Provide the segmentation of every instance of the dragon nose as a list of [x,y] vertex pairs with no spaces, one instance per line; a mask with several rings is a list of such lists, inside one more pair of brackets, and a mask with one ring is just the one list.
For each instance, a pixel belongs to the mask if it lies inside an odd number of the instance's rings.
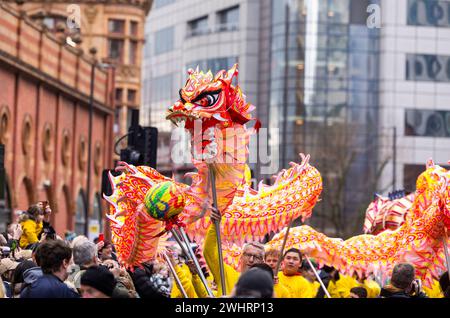
[[191,103],[188,103],[188,102],[184,104],[184,106],[185,110],[189,111],[193,109],[192,108],[195,106]]

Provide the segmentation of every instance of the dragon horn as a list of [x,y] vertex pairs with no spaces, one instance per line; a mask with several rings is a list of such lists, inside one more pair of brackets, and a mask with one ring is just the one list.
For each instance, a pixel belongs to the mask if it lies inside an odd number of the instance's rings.
[[303,165],[301,166],[305,165],[309,163],[310,156],[309,154],[307,155],[306,155],[302,153],[299,154],[302,159],[301,165]]
[[427,160],[426,165],[426,169],[433,167],[434,167],[435,164],[432,158],[431,157]]

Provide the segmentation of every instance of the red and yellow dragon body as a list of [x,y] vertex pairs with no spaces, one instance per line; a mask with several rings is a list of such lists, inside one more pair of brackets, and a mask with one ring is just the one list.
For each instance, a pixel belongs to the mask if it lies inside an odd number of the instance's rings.
[[[344,273],[351,275],[356,272],[360,277],[371,274],[381,275],[384,279],[390,275],[394,265],[400,262],[408,262],[413,264],[419,277],[424,280],[425,286],[431,286],[433,278],[437,278],[445,269],[445,255],[443,249],[447,230],[450,226],[450,172],[437,165],[429,164],[426,170],[419,176],[414,200],[407,212],[405,222],[394,230],[387,229],[377,235],[366,234],[353,237],[345,241],[337,238],[330,238],[308,226],[292,227],[285,248],[295,247],[312,257],[314,257],[319,264],[332,266]],[[268,244],[268,248],[280,248],[286,230],[281,230]]]

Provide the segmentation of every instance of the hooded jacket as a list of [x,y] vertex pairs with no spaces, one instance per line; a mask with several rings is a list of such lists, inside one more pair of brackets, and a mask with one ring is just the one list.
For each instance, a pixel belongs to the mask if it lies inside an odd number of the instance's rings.
[[43,276],[43,273],[41,268],[39,267],[35,267],[27,269],[23,274],[24,285],[24,287],[28,286],[35,282],[39,277]]
[[19,222],[22,227],[23,232],[20,238],[20,239],[19,243],[21,248],[26,248],[31,244],[33,244],[39,242],[39,241],[38,237],[41,232],[43,228],[43,224],[42,222],[38,223],[34,220],[30,218],[29,218]]
[[154,286],[150,279],[152,275],[152,270],[153,266],[149,264],[141,264],[144,266],[140,268],[135,266],[134,271],[128,271],[131,277],[136,290],[140,297],[141,298],[167,298],[157,291]]

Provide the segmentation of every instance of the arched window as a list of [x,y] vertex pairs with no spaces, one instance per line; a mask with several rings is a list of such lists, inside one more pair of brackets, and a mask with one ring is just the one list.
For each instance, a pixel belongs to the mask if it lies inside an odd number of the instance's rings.
[[69,187],[65,184],[62,188],[65,204],[64,206],[67,214],[66,225],[66,229],[70,231],[74,231],[74,226],[73,222],[74,218],[74,212],[73,210],[75,207],[72,201],[72,200]]
[[80,191],[77,197],[76,206],[75,226],[75,230],[76,234],[80,235],[81,234],[85,234],[85,228],[86,220],[85,216],[86,210],[86,204],[85,195],[82,189]]
[[0,214],[0,232],[5,232],[7,228],[7,224],[11,222],[12,221],[11,202],[11,196],[8,178],[5,172],[3,175],[5,179],[0,182],[4,182],[5,188],[5,199],[2,203],[1,201]]
[[88,238],[94,240],[97,236],[98,238],[99,234],[103,232],[102,216],[101,209],[101,201],[100,196],[97,192],[94,197],[93,207],[93,211],[92,215],[89,219],[89,232]]

